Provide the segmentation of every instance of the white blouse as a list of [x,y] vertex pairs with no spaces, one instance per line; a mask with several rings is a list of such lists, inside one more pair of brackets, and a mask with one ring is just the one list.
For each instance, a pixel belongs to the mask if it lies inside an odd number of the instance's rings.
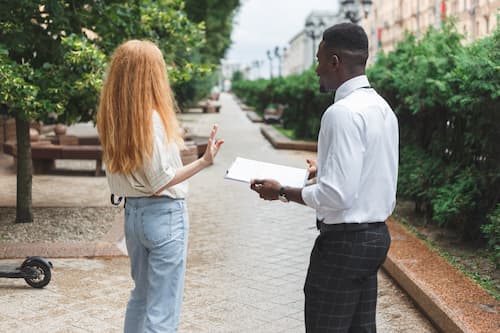
[[143,167],[129,174],[113,173],[106,171],[107,180],[111,191],[114,195],[124,197],[147,197],[155,194],[175,198],[185,198],[188,191],[188,183],[185,181],[164,190],[160,193],[156,193],[173,179],[177,170],[183,166],[178,146],[174,143],[167,143],[165,132],[161,119],[157,112],[153,112],[153,125],[154,129],[153,148],[151,161],[145,163]]

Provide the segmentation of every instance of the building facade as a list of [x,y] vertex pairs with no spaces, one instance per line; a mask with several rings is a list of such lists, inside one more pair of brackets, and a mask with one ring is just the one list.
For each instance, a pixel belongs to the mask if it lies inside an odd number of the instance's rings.
[[382,49],[386,52],[392,50],[398,41],[402,40],[406,31],[421,36],[430,26],[439,27],[442,21],[448,17],[456,17],[458,32],[464,34],[467,42],[483,37],[492,33],[498,24],[497,19],[500,8],[500,0],[379,0],[374,0],[372,8],[367,18],[363,19],[360,23],[368,34],[370,42],[370,53],[372,61],[378,50]]
[[288,46],[283,55],[282,64],[282,75],[285,76],[292,74],[297,74],[301,73],[310,67],[315,61],[317,49],[322,37],[322,32],[327,28],[342,21],[342,19],[338,12],[320,11],[314,11],[309,14],[304,23],[304,28],[299,32],[288,42]]

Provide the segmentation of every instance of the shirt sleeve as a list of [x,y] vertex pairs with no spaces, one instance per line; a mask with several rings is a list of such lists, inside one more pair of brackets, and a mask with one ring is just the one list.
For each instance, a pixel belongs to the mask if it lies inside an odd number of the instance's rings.
[[363,119],[343,106],[335,106],[326,112],[322,120],[319,138],[319,144],[323,152],[324,157],[318,160],[319,176],[317,183],[302,189],[302,197],[307,206],[317,209],[321,207],[334,211],[339,211],[351,208],[358,195],[365,148],[364,141],[364,124]]
[[154,129],[153,150],[151,160],[147,162],[144,168],[145,175],[152,190],[153,194],[158,192],[163,187],[169,183],[175,177],[175,170],[170,164],[169,166],[167,155],[171,153],[167,146],[164,128],[158,115],[154,111],[153,120]]

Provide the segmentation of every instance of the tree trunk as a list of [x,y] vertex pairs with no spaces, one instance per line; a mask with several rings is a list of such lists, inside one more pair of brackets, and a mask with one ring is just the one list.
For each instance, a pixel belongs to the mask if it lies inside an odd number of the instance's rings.
[[32,205],[32,168],[31,153],[29,129],[29,122],[16,117],[16,128],[17,150],[17,192],[16,215],[16,223],[28,223],[33,222]]

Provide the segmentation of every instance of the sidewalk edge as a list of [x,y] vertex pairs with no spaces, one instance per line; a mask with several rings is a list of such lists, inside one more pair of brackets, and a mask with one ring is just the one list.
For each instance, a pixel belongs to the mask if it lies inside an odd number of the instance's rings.
[[286,137],[270,125],[262,125],[260,128],[261,132],[266,139],[272,144],[274,148],[279,149],[302,150],[306,151],[310,151],[317,152],[317,142],[304,141],[296,140],[292,140]]
[[500,314],[490,312],[483,308],[485,304],[498,304],[495,299],[464,274],[458,270],[431,249],[422,241],[390,217],[387,223],[391,233],[392,241],[391,246],[385,262],[382,267],[388,274],[414,301],[440,331],[450,333],[495,332],[495,324],[500,318]]

